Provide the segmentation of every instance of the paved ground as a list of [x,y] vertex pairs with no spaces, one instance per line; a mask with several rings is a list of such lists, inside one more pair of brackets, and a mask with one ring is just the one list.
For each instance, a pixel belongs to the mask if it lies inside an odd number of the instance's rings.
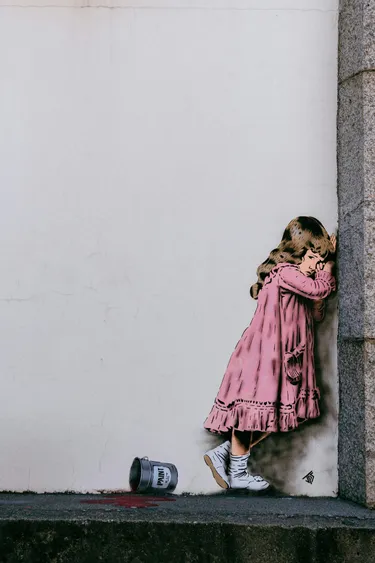
[[298,525],[319,526],[359,526],[375,529],[375,512],[348,502],[337,499],[327,499],[262,497],[243,494],[231,494],[226,493],[210,496],[169,496],[161,497],[137,494],[109,495],[81,495],[49,494],[44,495],[24,494],[0,494],[0,521],[30,520],[35,521],[68,521],[79,522],[96,521],[121,522],[208,523],[269,524],[285,526]]
[[0,494],[0,563],[255,563],[371,563],[375,562],[375,512],[337,499],[313,499],[270,496],[261,497],[241,494],[224,493],[212,496],[158,497],[133,494],[113,495],[64,495]]

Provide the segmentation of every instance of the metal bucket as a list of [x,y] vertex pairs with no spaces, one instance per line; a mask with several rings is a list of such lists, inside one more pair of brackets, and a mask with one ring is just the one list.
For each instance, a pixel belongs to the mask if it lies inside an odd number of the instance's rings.
[[170,463],[154,461],[150,460],[146,457],[140,458],[136,457],[131,465],[129,477],[129,483],[132,491],[143,492],[150,491],[165,492],[171,492],[176,488],[178,481],[178,472],[176,466]]

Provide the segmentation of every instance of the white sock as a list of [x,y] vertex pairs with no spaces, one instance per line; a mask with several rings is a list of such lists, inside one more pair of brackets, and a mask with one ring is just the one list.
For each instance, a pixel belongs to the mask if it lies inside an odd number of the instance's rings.
[[230,454],[230,458],[228,475],[234,479],[244,477],[247,473],[248,460],[251,453],[248,454],[237,456]]

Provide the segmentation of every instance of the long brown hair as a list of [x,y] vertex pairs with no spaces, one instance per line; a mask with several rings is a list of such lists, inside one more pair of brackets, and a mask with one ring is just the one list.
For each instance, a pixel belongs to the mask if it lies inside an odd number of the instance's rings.
[[258,281],[250,287],[250,294],[256,300],[266,278],[274,267],[280,263],[300,264],[305,253],[309,250],[321,256],[324,260],[335,252],[327,231],[321,223],[314,217],[309,217],[301,216],[292,220],[285,229],[282,239],[278,247],[272,250],[268,258],[258,267],[257,271]]

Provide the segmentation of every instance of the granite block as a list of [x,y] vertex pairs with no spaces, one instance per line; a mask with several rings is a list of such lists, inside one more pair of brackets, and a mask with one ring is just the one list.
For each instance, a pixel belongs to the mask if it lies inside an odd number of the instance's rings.
[[339,493],[341,497],[360,503],[366,504],[366,474],[365,470],[366,458],[365,423],[366,419],[364,406],[365,402],[365,391],[364,374],[365,368],[364,341],[340,339],[338,347],[339,358],[338,365],[340,378],[339,395],[339,472]]
[[375,0],[340,0],[339,11],[339,83],[359,73],[375,68],[375,29],[374,25],[375,11]]

